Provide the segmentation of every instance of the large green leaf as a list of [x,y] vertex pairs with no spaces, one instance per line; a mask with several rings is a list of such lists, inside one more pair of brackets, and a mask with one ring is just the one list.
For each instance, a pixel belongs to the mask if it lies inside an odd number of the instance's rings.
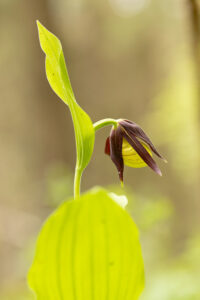
[[63,204],[48,218],[41,231],[37,244],[35,258],[28,277],[29,285],[35,292],[38,300],[134,300],[138,299],[144,284],[144,279],[143,262],[137,228],[133,221],[126,211],[113,201],[106,191],[101,189],[95,189],[75,201],[68,201]]
[[76,137],[77,157],[77,168],[82,170],[86,167],[90,160],[93,150],[95,134],[94,133],[93,125],[88,115],[82,109],[78,104],[75,99],[71,85],[66,66],[61,43],[57,37],[50,32],[38,21],[37,21],[40,43],[42,49],[46,55],[46,72],[47,78],[52,88],[57,95],[68,105],[72,115]]

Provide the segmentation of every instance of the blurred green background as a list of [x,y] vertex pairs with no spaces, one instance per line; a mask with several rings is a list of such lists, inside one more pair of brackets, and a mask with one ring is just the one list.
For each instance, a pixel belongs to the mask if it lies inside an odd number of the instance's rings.
[[125,191],[120,188],[116,170],[110,159],[104,155],[104,144],[110,129],[104,129],[97,133],[93,158],[83,177],[82,186],[83,191],[95,185],[102,185],[120,194],[126,192],[129,198],[128,209],[140,230],[146,273],[146,288],[140,300],[200,300],[200,204],[199,197],[200,167],[199,142],[200,114],[200,25],[199,16],[200,12],[199,1],[191,0],[36,0],[0,0],[0,92],[1,96],[0,127],[0,300],[28,300],[33,298],[26,285],[26,275],[32,261],[36,237],[44,220],[58,204],[72,194],[73,173],[75,162],[75,145],[72,121],[68,109],[51,90],[45,77],[44,56],[40,49],[35,20],[39,19],[45,26],[59,37],[62,43],[73,88],[78,102],[89,114],[94,122],[105,117],[129,119],[139,124],[150,137],[160,152],[169,161],[167,165],[157,161],[164,175],[161,179],[148,168],[138,169],[125,168]]

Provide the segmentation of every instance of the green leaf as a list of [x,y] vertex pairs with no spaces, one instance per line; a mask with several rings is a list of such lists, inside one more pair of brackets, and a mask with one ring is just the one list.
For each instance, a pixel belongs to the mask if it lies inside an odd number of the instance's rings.
[[57,37],[50,32],[38,21],[37,21],[40,43],[42,49],[46,55],[46,74],[50,85],[54,91],[69,107],[73,120],[76,138],[77,158],[77,167],[81,172],[86,167],[90,160],[91,156],[93,152],[94,140],[95,136],[92,122],[89,116],[85,112],[78,104],[75,99],[75,97],[71,85],[66,66],[61,43]]
[[35,291],[38,300],[122,300],[134,300],[138,299],[143,289],[144,283],[144,277],[143,262],[137,229],[135,224],[126,211],[110,198],[109,194],[104,190],[95,188],[75,201],[68,201],[61,205],[47,220],[42,229],[37,243],[35,259],[29,273],[28,280],[30,288]]

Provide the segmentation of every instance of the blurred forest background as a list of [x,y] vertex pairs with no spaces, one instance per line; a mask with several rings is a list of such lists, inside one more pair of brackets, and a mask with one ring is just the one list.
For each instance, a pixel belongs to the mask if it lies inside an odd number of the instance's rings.
[[[138,169],[125,168],[125,190],[129,198],[128,208],[140,230],[146,273],[146,288],[140,300],[200,300],[200,204],[199,197],[200,167],[199,142],[200,114],[200,23],[199,19],[200,9],[198,0],[36,0],[0,0],[0,92],[1,96],[0,127],[0,300],[28,300],[33,298],[26,284],[26,275],[32,261],[36,237],[44,220],[63,200],[72,195],[73,174],[75,162],[75,147],[73,127],[70,114],[67,108],[52,91],[45,77],[44,56],[40,48],[35,20],[39,19],[47,28],[58,36],[62,43],[73,88],[78,102],[89,114],[94,122],[105,117],[129,119],[139,124],[150,137],[160,152],[169,161],[166,165],[158,161],[163,174],[161,179],[148,168]],[[119,184],[115,167],[109,158],[104,155],[104,144],[110,128],[106,128],[97,133],[93,158],[83,177],[82,186],[83,191],[95,185],[102,185],[113,191],[124,193]]]

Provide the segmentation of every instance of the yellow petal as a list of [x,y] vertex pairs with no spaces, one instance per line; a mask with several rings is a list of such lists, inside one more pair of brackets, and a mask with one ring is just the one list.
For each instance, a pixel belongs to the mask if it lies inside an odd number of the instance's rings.
[[[141,168],[147,166],[147,165],[143,160],[132,147],[125,139],[123,139],[122,150],[122,154],[124,162],[125,165],[130,167],[137,168]],[[145,143],[140,141],[140,142],[143,146],[148,152],[152,157],[152,155],[151,151],[149,148]]]

